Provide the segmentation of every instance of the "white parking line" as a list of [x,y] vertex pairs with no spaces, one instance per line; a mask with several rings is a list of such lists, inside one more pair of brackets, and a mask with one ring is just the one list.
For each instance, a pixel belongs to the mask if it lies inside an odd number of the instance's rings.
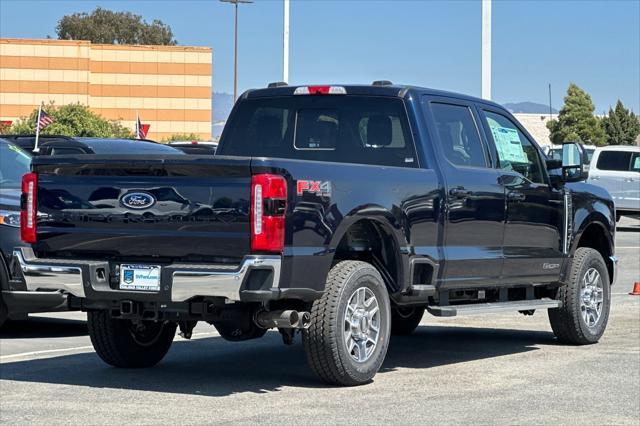
[[[2,356],[0,356],[0,363],[10,360],[18,358],[37,358],[41,356],[45,356],[52,354],[67,352],[79,352],[93,350],[93,346],[78,346],[80,347],[75,347],[54,349],[21,353]],[[195,340],[201,339],[213,335],[219,335],[216,331],[211,332],[201,332],[192,334],[192,339]]]
[[640,246],[617,246],[616,249],[640,249]]
[[16,358],[27,357],[36,357],[42,355],[46,355],[56,353],[64,352],[81,351],[86,350],[93,349],[93,346],[83,346],[77,347],[54,349],[38,351],[28,352],[23,353],[0,356],[0,363],[4,361]]

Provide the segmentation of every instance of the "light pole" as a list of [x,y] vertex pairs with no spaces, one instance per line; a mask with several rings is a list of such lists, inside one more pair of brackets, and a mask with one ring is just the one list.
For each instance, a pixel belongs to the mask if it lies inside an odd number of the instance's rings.
[[221,2],[234,4],[235,11],[234,36],[234,92],[233,96],[234,102],[237,98],[237,63],[238,41],[238,3],[253,3],[253,0],[220,0]]
[[283,82],[288,83],[289,77],[289,0],[284,0],[283,3],[284,8],[283,23]]
[[481,94],[482,98],[489,100],[491,99],[491,0],[482,0],[482,43],[481,78]]

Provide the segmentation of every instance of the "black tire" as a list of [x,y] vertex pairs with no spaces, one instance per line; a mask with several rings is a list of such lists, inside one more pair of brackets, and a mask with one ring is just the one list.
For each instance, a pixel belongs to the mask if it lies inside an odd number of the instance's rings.
[[131,320],[111,318],[109,311],[88,311],[88,328],[92,344],[100,358],[108,364],[122,368],[144,368],[153,366],[163,359],[171,346],[176,330],[176,323],[146,321],[142,322],[144,329],[137,328]]
[[0,294],[0,328],[4,325],[8,318],[8,309],[2,298],[1,293]]
[[391,309],[391,335],[408,335],[413,333],[420,323],[425,311],[425,307],[400,307],[396,306]]
[[[349,386],[360,385],[371,381],[380,368],[385,358],[389,343],[391,320],[389,296],[381,275],[372,265],[361,261],[343,261],[336,264],[328,273],[324,295],[312,305],[310,326],[303,334],[303,342],[308,363],[317,376],[325,382],[336,385]],[[377,342],[367,357],[361,362],[354,359],[355,346],[350,352],[345,341],[345,321],[347,305],[358,289],[367,294],[373,294],[378,304],[377,331]],[[367,330],[371,329],[369,321],[365,321]],[[366,340],[364,354],[368,352]]]
[[[584,345],[598,342],[605,330],[608,320],[610,308],[610,286],[608,273],[606,265],[599,252],[590,248],[578,248],[573,258],[567,283],[558,289],[557,297],[562,303],[562,308],[550,309],[548,313],[551,326],[555,335],[560,342],[577,345]],[[597,271],[600,277],[602,286],[602,299],[601,312],[597,320],[590,327],[583,316],[581,305],[581,292],[587,272],[594,269]]]

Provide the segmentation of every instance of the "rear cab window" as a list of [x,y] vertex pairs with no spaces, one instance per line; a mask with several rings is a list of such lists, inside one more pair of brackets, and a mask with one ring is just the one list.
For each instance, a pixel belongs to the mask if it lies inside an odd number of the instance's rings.
[[246,99],[239,104],[228,125],[218,151],[218,155],[268,157],[414,168],[419,165],[404,103],[400,98],[376,96],[330,95],[326,96],[286,96],[267,98]]

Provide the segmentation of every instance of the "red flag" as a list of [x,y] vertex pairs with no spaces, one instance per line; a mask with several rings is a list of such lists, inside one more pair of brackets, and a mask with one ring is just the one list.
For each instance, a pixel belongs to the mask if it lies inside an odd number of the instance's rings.
[[142,124],[140,119],[138,115],[136,122],[136,138],[139,139],[145,139],[147,135],[150,125],[148,124]]

